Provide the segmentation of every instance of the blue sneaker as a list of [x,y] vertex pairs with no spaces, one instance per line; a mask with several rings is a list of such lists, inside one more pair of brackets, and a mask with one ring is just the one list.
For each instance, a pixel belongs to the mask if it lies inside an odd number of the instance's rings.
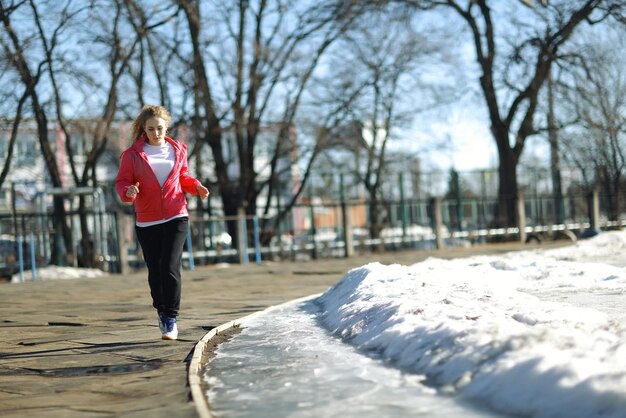
[[160,312],[158,312],[158,324],[160,331],[162,334],[165,333],[166,328],[164,323],[163,321],[163,317],[164,315]]
[[162,321],[164,325],[164,329],[162,332],[162,340],[176,340],[178,335],[178,331],[175,317],[171,317],[163,315],[162,317]]

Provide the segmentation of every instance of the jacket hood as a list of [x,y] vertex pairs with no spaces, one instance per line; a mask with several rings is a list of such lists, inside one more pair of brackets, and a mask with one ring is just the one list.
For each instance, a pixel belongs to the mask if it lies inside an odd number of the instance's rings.
[[[143,147],[147,139],[146,135],[145,134],[135,141],[129,149],[139,153],[143,152]],[[177,141],[171,138],[166,136],[164,139],[173,146],[176,152],[178,153],[181,149],[181,144]]]

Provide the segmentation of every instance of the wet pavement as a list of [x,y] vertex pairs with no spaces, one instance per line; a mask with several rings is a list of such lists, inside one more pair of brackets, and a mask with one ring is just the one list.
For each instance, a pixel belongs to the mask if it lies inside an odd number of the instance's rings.
[[285,301],[321,292],[338,281],[350,269],[371,262],[412,264],[430,257],[450,258],[535,248],[548,248],[565,242],[534,245],[510,244],[489,245],[433,251],[407,251],[356,256],[349,259],[328,259],[293,262],[269,262],[258,265],[205,266],[183,271],[183,294],[177,341],[161,341],[155,313],[150,304],[146,272],[142,271],[125,276],[113,275],[90,279],[57,280],[0,285],[0,416],[6,417],[197,417],[196,407],[191,403],[187,379],[187,367],[195,344],[213,327]]

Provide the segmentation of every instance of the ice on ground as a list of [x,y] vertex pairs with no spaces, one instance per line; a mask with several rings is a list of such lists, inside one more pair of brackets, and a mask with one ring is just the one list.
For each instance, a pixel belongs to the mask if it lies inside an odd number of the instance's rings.
[[433,389],[423,384],[423,376],[407,373],[388,367],[377,358],[363,355],[354,348],[329,335],[318,323],[319,310],[310,300],[283,305],[245,319],[242,332],[226,343],[220,345],[217,355],[210,364],[210,372],[205,378],[212,415],[218,417],[241,418],[247,417],[262,418],[288,417],[293,418],[381,418],[427,417],[432,418],[495,418],[497,415],[451,396],[442,397]]

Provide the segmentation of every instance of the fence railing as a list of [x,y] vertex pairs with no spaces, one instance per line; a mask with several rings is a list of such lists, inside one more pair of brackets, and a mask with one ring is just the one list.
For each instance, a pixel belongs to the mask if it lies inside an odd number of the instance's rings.
[[[505,228],[494,226],[496,199],[479,198],[446,200],[439,198],[383,202],[381,220],[374,229],[370,203],[365,201],[324,202],[296,205],[284,219],[278,220],[274,215],[263,217],[240,214],[235,217],[209,216],[208,212],[191,211],[188,238],[183,256],[183,268],[193,268],[200,264],[227,263],[260,263],[264,260],[297,260],[328,257],[348,257],[354,254],[405,249],[429,249],[447,246],[468,246],[486,242],[519,240],[524,241],[575,237],[604,228],[622,228],[626,222],[622,219],[608,221],[604,210],[603,197],[596,192],[589,195],[568,196],[563,199],[562,213],[558,214],[552,197],[516,198],[517,225]],[[124,273],[130,270],[143,268],[144,262],[134,229],[134,216],[128,212],[112,211],[96,206],[87,211],[86,221],[89,236],[82,236],[80,227],[81,217],[77,211],[68,211],[66,220],[70,226],[72,248],[59,248],[68,257],[52,260],[52,245],[64,245],[58,238],[51,212],[0,213],[0,275],[20,274],[22,280],[36,279],[36,269],[52,263],[80,267],[86,239],[93,250],[93,259],[88,261],[102,270],[113,273]],[[371,235],[377,227],[378,234]]]

